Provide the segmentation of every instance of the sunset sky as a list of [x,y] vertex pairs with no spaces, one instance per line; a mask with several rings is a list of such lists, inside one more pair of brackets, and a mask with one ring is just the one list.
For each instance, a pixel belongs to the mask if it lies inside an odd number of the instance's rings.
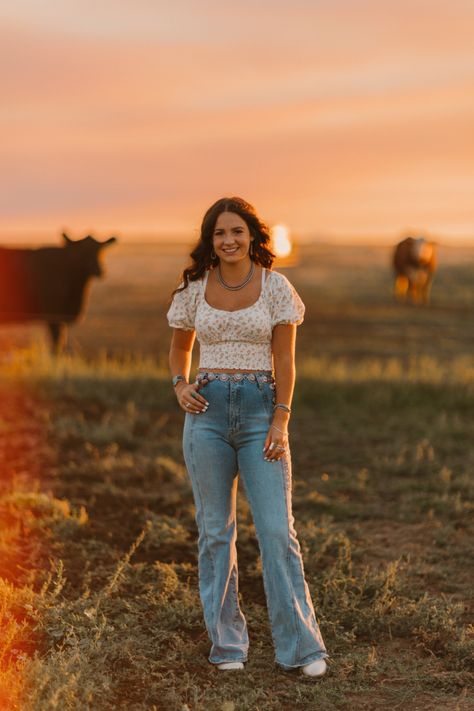
[[196,233],[205,210],[219,196],[237,194],[252,202],[266,222],[283,222],[302,239],[384,240],[405,230],[426,231],[445,241],[474,240],[474,1],[468,0],[262,0],[230,2],[223,0],[66,0],[62,2],[17,0],[0,8],[1,106],[0,236],[2,243],[42,240],[56,241],[64,228],[77,238],[90,231],[100,237],[115,233],[126,239],[188,238]]

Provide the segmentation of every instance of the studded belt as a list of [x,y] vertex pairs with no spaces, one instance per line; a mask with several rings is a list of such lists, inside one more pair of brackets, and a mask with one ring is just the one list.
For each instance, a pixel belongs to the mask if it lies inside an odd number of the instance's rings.
[[199,372],[196,378],[196,382],[200,382],[201,380],[206,379],[209,381],[219,380],[224,382],[228,381],[239,382],[243,380],[247,380],[251,382],[267,382],[274,385],[275,381],[270,371],[261,371],[263,372],[240,373],[204,372]]

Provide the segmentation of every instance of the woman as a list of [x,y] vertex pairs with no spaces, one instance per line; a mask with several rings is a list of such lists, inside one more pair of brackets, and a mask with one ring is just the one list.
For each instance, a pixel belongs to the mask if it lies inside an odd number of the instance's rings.
[[[208,660],[222,670],[243,668],[249,645],[246,621],[239,605],[236,548],[236,513],[237,473],[241,477],[251,509],[262,556],[263,578],[277,662],[284,670],[300,667],[306,676],[322,676],[326,670],[326,650],[319,630],[304,573],[300,548],[293,522],[291,499],[291,463],[288,439],[288,427],[295,376],[294,358],[296,326],[303,321],[304,305],[290,282],[281,274],[270,270],[274,257],[269,248],[269,233],[252,206],[240,198],[221,198],[207,210],[202,223],[199,242],[191,253],[192,265],[183,272],[182,284],[175,292],[167,316],[173,331],[169,360],[178,403],[186,413],[183,436],[184,456],[194,495],[198,532],[199,587],[205,622],[212,646]],[[188,382],[195,335],[200,342],[200,363],[195,383]]]

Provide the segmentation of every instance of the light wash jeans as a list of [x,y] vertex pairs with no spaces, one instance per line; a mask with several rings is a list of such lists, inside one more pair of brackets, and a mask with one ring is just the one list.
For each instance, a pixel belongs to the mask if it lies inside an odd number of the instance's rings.
[[199,588],[205,623],[212,645],[208,659],[213,664],[231,661],[246,661],[249,644],[246,620],[239,606],[236,543],[236,498],[239,473],[242,480],[252,513],[262,559],[263,579],[277,664],[288,670],[328,656],[318,625],[304,573],[301,552],[295,529],[291,500],[291,461],[289,451],[277,462],[264,461],[263,445],[272,419],[274,388],[271,382],[244,380],[239,382],[214,380],[202,386],[200,391],[210,404],[207,412],[198,414],[186,413],[183,435],[183,451],[193,490],[199,536],[198,547]]

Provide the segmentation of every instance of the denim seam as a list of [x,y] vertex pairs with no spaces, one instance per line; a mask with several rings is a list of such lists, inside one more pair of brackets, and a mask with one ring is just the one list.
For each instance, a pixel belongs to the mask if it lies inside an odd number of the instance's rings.
[[[212,555],[205,523],[204,505],[201,490],[199,484],[199,477],[195,476],[197,490],[199,494],[200,504],[202,512],[202,524],[210,561],[211,561],[213,580],[216,578],[215,569],[215,563]],[[192,420],[193,425],[190,432],[190,448],[191,460],[195,473],[196,469],[194,454],[194,442],[193,440],[194,420]],[[211,597],[212,617],[214,618],[215,615],[214,596],[214,589],[212,585],[211,590]],[[216,620],[214,619],[213,620],[212,630],[215,637],[217,637]],[[188,413],[192,417],[196,417]]]
[[235,419],[235,423],[234,434],[238,434],[241,429],[241,388],[239,383],[234,390],[234,401]]
[[264,409],[267,415],[267,416],[271,417],[273,413],[272,411],[272,407],[270,405],[270,401],[268,397],[267,391],[265,387],[266,383],[262,383],[260,386],[260,390],[261,390]]
[[235,567],[235,582],[231,583],[233,588],[235,607],[235,614],[233,620],[236,623],[240,618],[240,607],[238,597],[238,566],[234,565],[234,566],[231,570],[231,575]]
[[[271,593],[268,579],[266,573],[265,567],[263,559],[263,550],[259,536],[255,526],[255,531],[257,539],[259,546],[260,556],[262,564],[262,576],[264,588],[265,595],[267,602],[267,610],[270,622],[270,631],[275,649],[277,645],[277,640],[274,634],[274,615],[272,615],[272,610],[270,602],[271,597]],[[247,487],[244,480],[242,480],[247,499],[249,502],[250,500],[248,494]]]
[[[289,473],[288,462],[285,455],[281,461],[282,465],[281,468],[286,506],[288,525],[288,536],[287,559],[286,563],[287,565],[287,571],[291,580],[290,565],[290,534],[291,536],[290,527],[289,504],[288,491],[287,486],[289,486]],[[295,622],[296,636],[297,641],[295,651],[295,660],[299,657],[301,639],[299,629],[297,614],[294,603],[292,598],[292,605],[294,618]]]
[[[240,617],[240,608],[238,598],[238,574],[239,576],[237,557],[237,552],[236,545],[238,532],[237,519],[237,513],[234,520],[235,539],[233,542],[236,557],[233,565],[230,570],[230,585],[232,589],[234,602],[235,606],[235,613],[233,619],[234,622],[238,621]],[[229,547],[229,552],[232,547],[232,541]],[[232,574],[235,569],[235,575],[233,578]]]

